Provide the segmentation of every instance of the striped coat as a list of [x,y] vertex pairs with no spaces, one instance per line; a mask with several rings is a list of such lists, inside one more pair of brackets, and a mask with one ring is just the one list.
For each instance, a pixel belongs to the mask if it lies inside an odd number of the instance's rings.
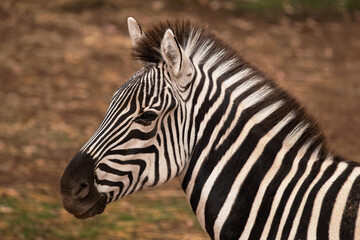
[[[130,36],[133,43],[133,56],[144,64],[143,68],[115,93],[107,114],[99,128],[72,161],[77,162],[87,158],[92,164],[97,195],[105,199],[107,204],[140,189],[152,187],[178,177],[188,200],[201,225],[212,239],[360,239],[360,167],[358,163],[348,161],[328,150],[324,136],[314,121],[290,95],[203,27],[188,20],[178,20],[159,23],[144,31],[134,19],[128,18]],[[75,211],[70,203],[66,205],[70,212]],[[71,177],[64,177],[64,184]]]

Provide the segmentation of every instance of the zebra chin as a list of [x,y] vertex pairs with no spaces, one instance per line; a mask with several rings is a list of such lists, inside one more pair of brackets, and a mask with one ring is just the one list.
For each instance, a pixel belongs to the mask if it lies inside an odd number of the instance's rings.
[[92,217],[97,214],[100,214],[104,211],[107,204],[107,197],[105,193],[100,193],[97,189],[94,183],[94,162],[91,156],[78,152],[70,162],[66,168],[61,179],[60,186],[60,192],[64,209],[79,219],[84,219]]

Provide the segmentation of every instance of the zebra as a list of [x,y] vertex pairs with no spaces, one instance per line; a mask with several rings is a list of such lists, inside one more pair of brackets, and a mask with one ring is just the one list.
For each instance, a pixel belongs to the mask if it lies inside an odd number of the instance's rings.
[[142,63],[143,67],[115,92],[104,119],[96,131],[68,164],[61,179],[60,191],[64,208],[76,217],[82,219],[101,214],[109,203],[145,188],[152,188],[177,177],[200,224],[211,239],[355,239],[360,240],[360,164],[347,160],[328,149],[324,135],[314,120],[293,97],[248,62],[204,26],[190,19],[177,19],[158,22],[144,31],[135,19],[129,17],[128,22],[129,34],[133,45],[132,56]]

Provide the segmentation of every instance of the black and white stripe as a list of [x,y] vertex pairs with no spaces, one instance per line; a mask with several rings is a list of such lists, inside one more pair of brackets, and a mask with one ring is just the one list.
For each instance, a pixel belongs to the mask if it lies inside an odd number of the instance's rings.
[[204,28],[186,20],[163,22],[144,32],[133,19],[129,19],[129,30],[134,47],[133,55],[146,65],[115,93],[104,121],[81,150],[94,158],[97,190],[108,195],[108,203],[140,189],[161,184],[177,176],[181,180],[183,189],[201,225],[213,239],[360,239],[360,164],[345,160],[327,150],[324,137],[314,122],[293,98]]

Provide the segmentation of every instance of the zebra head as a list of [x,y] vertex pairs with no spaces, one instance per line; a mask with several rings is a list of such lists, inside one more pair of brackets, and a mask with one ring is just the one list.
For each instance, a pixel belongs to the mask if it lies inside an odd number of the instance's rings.
[[[162,60],[156,63],[148,62],[123,85],[116,91],[103,121],[95,133],[74,157],[67,166],[61,180],[61,192],[64,208],[78,218],[87,218],[103,212],[107,204],[138,190],[155,186],[165,182],[180,174],[185,167],[188,156],[188,146],[184,141],[185,127],[187,115],[186,104],[186,96],[192,80],[195,76],[194,66],[174,35],[172,29],[164,29],[160,36],[159,49],[154,54],[161,54]],[[128,27],[133,46],[140,49],[147,43],[143,40],[144,34],[140,26],[133,18],[128,18]]]

